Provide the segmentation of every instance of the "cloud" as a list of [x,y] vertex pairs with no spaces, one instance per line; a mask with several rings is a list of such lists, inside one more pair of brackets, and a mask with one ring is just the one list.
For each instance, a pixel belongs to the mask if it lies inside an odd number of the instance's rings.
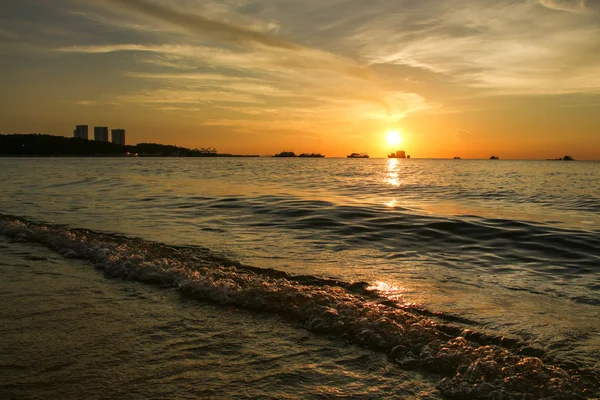
[[12,40],[15,40],[19,38],[19,35],[16,34],[8,30],[1,28],[0,29],[0,38]]
[[[181,45],[166,44],[161,45],[121,44],[111,44],[109,45],[93,45],[61,47],[55,50],[59,52],[74,53],[90,53],[94,54],[118,52],[144,52],[177,57],[183,69],[190,67],[189,61],[193,59],[198,65],[205,65],[240,70],[258,70],[273,74],[304,70],[319,71],[327,71],[338,74],[342,74],[363,80],[372,80],[372,75],[368,69],[349,59],[315,49],[305,48],[298,51],[291,51],[284,49],[265,48],[237,50],[205,46]],[[157,62],[163,62],[164,58]]]
[[[138,44],[113,44],[109,45],[93,45],[75,46],[61,47],[55,50],[61,52],[84,53],[107,53],[123,51],[136,51],[159,52],[169,52],[168,49],[178,49],[186,48],[183,46],[150,46]],[[177,50],[173,52],[178,52]]]
[[422,23],[416,23],[416,30],[410,31],[402,27],[407,15],[384,17],[376,21],[365,21],[360,29],[349,37],[362,56],[372,64],[400,65],[437,74],[455,86],[478,89],[480,94],[554,94],[580,92],[600,92],[600,58],[598,51],[598,38],[600,34],[600,26],[596,12],[582,12],[590,9],[592,3],[579,1],[566,2],[543,0],[544,6],[568,10],[573,12],[541,12],[538,0],[534,2],[484,1],[479,2],[454,0],[439,12],[424,10],[422,16],[411,16],[415,20],[423,19]]
[[122,18],[110,18],[94,12],[86,11],[76,10],[67,12],[78,20],[85,21],[87,25],[93,24],[103,26],[112,31],[116,30],[125,32],[130,31],[159,32],[160,30],[148,24],[140,24],[132,22]]
[[161,105],[174,104],[178,105],[189,104],[215,103],[242,103],[257,104],[264,103],[260,98],[244,93],[228,92],[216,90],[188,90],[160,89],[162,90],[145,91],[133,94],[118,96],[117,101],[125,103],[130,103],[152,105]]
[[561,11],[565,11],[569,12],[580,13],[589,11],[589,8],[587,6],[588,0],[539,0],[540,4],[548,8]]
[[174,55],[157,55],[153,57],[143,58],[139,60],[144,63],[168,69],[185,70],[194,70],[198,68],[198,66],[192,62],[188,61],[185,57]]
[[292,95],[293,92],[285,91],[259,79],[245,78],[221,75],[213,73],[203,74],[199,73],[193,74],[159,74],[137,73],[133,72],[126,75],[144,79],[157,80],[167,82],[175,85],[180,84],[186,87],[214,87],[231,91],[250,93],[258,95],[280,96],[285,95]]
[[475,135],[470,131],[463,129],[459,129],[457,128],[453,134],[452,137],[456,142],[462,142],[467,143],[472,142]]
[[[467,101],[449,103],[452,96],[547,94],[600,91],[600,56],[593,56],[600,28],[589,19],[592,13],[554,12],[543,9],[539,5],[558,7],[558,1],[542,0],[511,1],[507,0],[450,0],[442,5],[432,0],[423,0],[418,6],[408,1],[372,3],[368,8],[359,0],[338,0],[334,3],[307,0],[301,6],[295,3],[275,3],[259,0],[200,3],[191,0],[178,2],[179,9],[168,8],[166,0],[102,0],[139,40],[125,43],[71,45],[59,47],[58,52],[77,54],[132,53],[120,59],[132,60],[126,76],[145,81],[154,91],[129,92],[118,99],[123,102],[142,104],[157,109],[181,112],[207,106],[217,113],[214,120],[226,125],[242,114],[265,118],[264,125],[269,125],[275,114],[291,121],[310,117],[314,125],[351,120],[396,122],[416,112],[454,112],[468,108]],[[81,10],[73,15],[95,20],[112,32],[117,25],[112,17],[90,17],[95,13]],[[569,9],[590,9],[588,2],[577,1]],[[291,39],[285,40],[269,32],[269,25]],[[226,117],[218,118],[219,112],[226,113]],[[126,7],[132,14],[122,12]]]
[[221,21],[210,19],[200,15],[185,13],[161,5],[140,0],[103,0],[106,2],[115,4],[163,22],[185,29],[189,31],[221,42],[237,44],[255,44],[269,47],[293,50],[302,48],[299,45],[276,37],[263,32],[252,30],[244,27]]
[[[267,80],[244,76],[223,75],[215,72],[203,73],[147,73],[129,72],[128,76],[155,82],[161,87],[168,86],[168,90],[162,89],[119,97],[119,101],[153,106],[168,103],[203,103],[240,114],[262,115],[268,118],[267,125],[273,121],[273,115],[284,115],[287,119],[310,116],[314,123],[317,114],[322,116],[321,121],[334,120],[341,122],[349,120],[398,121],[412,113],[433,108],[422,96],[414,93],[395,92],[384,89],[372,82],[368,84],[357,85],[357,81],[344,76],[305,76],[295,71],[287,71],[288,75],[281,76]],[[248,103],[255,103],[256,106],[248,107]]]

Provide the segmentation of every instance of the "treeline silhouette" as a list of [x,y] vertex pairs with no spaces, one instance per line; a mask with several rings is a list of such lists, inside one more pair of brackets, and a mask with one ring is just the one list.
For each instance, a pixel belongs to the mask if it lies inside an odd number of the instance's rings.
[[44,134],[8,134],[0,136],[0,155],[9,156],[123,156],[128,155],[151,156],[209,157],[226,156],[233,156],[229,154],[218,154],[215,148],[190,149],[172,145],[165,145],[153,143],[140,143],[134,146],[127,145],[123,146],[112,143]]

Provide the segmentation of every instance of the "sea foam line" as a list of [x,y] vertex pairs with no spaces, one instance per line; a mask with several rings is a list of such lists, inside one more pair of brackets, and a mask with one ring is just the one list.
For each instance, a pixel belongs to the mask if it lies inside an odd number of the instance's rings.
[[308,279],[296,279],[283,272],[245,266],[198,248],[177,248],[140,239],[40,223],[13,216],[0,215],[0,233],[17,241],[42,244],[66,257],[87,260],[110,277],[116,277],[176,288],[182,293],[195,299],[277,314],[300,323],[307,329],[340,337],[366,347],[386,352],[391,360],[406,369],[420,368],[443,376],[438,386],[444,396],[450,398],[511,398],[580,399],[596,397],[600,393],[598,371],[579,368],[575,365],[563,368],[535,357],[524,356],[499,345],[480,345],[476,339],[485,336],[471,331],[438,324],[428,317],[369,295],[353,293],[356,285],[316,278]]

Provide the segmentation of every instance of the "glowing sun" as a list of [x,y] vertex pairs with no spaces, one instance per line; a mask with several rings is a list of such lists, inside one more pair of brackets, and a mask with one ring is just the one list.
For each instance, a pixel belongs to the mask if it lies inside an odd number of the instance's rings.
[[399,132],[394,130],[393,131],[389,131],[387,134],[387,141],[389,145],[393,146],[397,146],[402,140],[402,139]]

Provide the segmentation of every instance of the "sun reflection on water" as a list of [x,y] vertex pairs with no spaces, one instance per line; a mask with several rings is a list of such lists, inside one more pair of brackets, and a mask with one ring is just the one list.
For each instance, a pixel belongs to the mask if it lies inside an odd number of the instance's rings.
[[400,182],[397,174],[391,174],[387,177],[389,178],[386,180],[387,183],[393,186],[400,186]]
[[384,203],[386,207],[390,208],[394,208],[396,206],[397,202],[397,200],[395,199],[393,199],[389,201],[385,203]]
[[391,185],[394,186],[400,186],[401,183],[399,179],[398,168],[398,159],[393,158],[388,160],[386,182]]
[[375,291],[381,296],[385,297],[391,300],[399,301],[403,301],[403,293],[407,290],[403,287],[399,287],[385,282],[377,281],[375,284],[367,288],[367,290]]
[[398,166],[399,162],[397,158],[392,158],[388,159],[388,164],[387,166],[388,172],[396,171],[396,170]]

